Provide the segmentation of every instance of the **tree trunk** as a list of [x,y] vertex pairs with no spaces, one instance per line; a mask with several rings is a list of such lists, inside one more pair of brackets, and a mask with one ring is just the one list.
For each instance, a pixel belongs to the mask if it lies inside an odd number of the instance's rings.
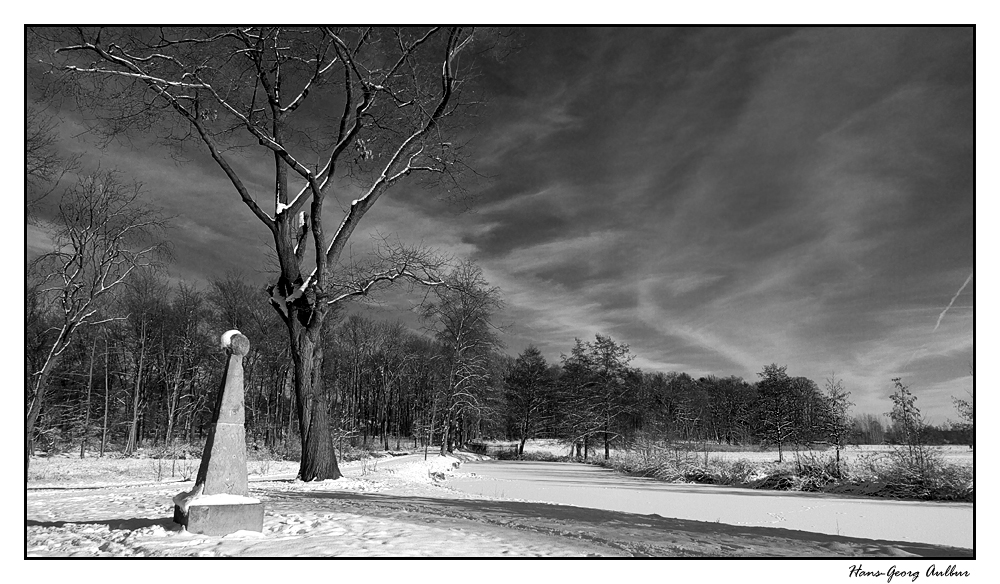
[[97,339],[95,338],[92,345],[88,377],[87,396],[86,395],[84,418],[81,434],[81,440],[80,459],[85,458],[86,443],[88,431],[90,411],[91,397],[93,386],[93,370]]
[[99,456],[103,458],[107,442],[108,424],[109,402],[110,385],[109,382],[109,349],[106,337],[105,340],[105,384],[104,407],[102,425],[102,430],[100,452]]
[[43,402],[47,388],[48,379],[55,365],[57,359],[51,357],[44,365],[35,382],[34,398],[31,403],[26,419],[26,423],[25,427],[26,433],[25,449],[26,459],[26,478],[31,456],[34,456],[34,429],[41,411]]
[[297,321],[292,321],[290,325],[293,345],[293,357],[295,378],[296,400],[302,450],[299,474],[300,480],[305,481],[336,479],[342,476],[338,466],[333,446],[329,415],[328,398],[322,384],[323,347],[318,332],[321,326],[310,330],[300,326]]
[[[132,415],[129,432],[125,448],[125,455],[131,455],[138,446],[138,439],[140,408],[141,387],[145,353],[145,342],[141,341],[135,382],[133,390]],[[145,337],[145,326],[143,326],[142,333]]]
[[604,459],[609,461],[609,420],[606,419],[605,423],[604,434]]
[[25,431],[26,429],[25,452],[25,465],[26,476],[29,469],[30,459],[34,453],[34,427],[41,409],[41,402],[42,394],[36,391],[35,398],[30,407],[26,420]]
[[445,415],[442,425],[442,439],[439,454],[443,456],[445,455],[448,449],[448,445],[450,438],[449,434],[450,432],[450,426],[451,422],[449,413]]
[[178,358],[177,368],[174,377],[172,389],[168,397],[167,410],[167,421],[165,435],[165,443],[169,445],[173,440],[173,435],[175,427],[175,423],[179,402],[181,379],[183,368],[183,358]]
[[430,423],[427,427],[427,433],[425,447],[425,461],[427,457],[427,452],[433,441],[433,434],[437,419],[437,401],[434,397],[431,404],[431,416]]

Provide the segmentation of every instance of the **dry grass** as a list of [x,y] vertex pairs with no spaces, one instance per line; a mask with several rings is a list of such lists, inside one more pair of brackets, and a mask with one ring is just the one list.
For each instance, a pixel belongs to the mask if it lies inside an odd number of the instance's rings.
[[663,444],[625,451],[615,451],[607,462],[601,457],[593,458],[593,463],[630,474],[655,478],[664,481],[744,486],[749,488],[801,491],[819,491],[903,499],[972,501],[974,497],[973,469],[971,452],[964,452],[962,447],[927,447],[927,460],[918,466],[900,449],[892,446],[855,448],[842,451],[840,467],[836,463],[833,450],[813,451],[787,451],[784,462],[779,462],[776,451],[716,452]]

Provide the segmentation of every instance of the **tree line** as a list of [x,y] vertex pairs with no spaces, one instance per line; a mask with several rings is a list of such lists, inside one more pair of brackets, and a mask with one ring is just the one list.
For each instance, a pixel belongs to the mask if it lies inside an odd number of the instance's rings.
[[[467,261],[453,271],[454,287],[441,289],[422,307],[421,329],[368,317],[358,311],[343,314],[322,332],[321,345],[325,357],[322,378],[335,447],[392,450],[434,449],[442,453],[478,439],[517,440],[521,451],[529,438],[558,438],[575,445],[577,456],[587,458],[646,439],[774,446],[782,453],[791,444],[912,442],[911,418],[890,419],[888,425],[872,414],[850,416],[849,394],[835,377],[822,390],[810,378],[788,376],[785,366],[766,365],[753,383],[740,378],[643,371],[630,365],[634,357],[628,346],[598,333],[593,341],[576,340],[569,352],[551,365],[534,345],[513,358],[505,353],[494,322],[502,306],[499,290],[489,287],[478,267]],[[169,280],[160,270],[138,270],[101,305],[100,324],[82,327],[51,373],[46,407],[41,410],[30,445],[101,455],[112,449],[130,454],[143,447],[196,456],[207,432],[224,365],[218,334],[228,329],[239,329],[252,340],[245,362],[246,432],[251,447],[286,456],[300,456],[301,440],[294,401],[293,366],[282,322],[261,300],[266,291],[237,272],[213,280],[203,289]],[[39,287],[28,287],[26,377],[28,383],[60,333],[60,311],[45,307]],[[920,425],[925,442],[964,442],[968,431]]]
[[[218,337],[225,330],[238,329],[251,339],[251,349],[244,361],[247,443],[276,452],[299,456],[300,437],[293,391],[293,364],[281,322],[261,300],[265,291],[236,272],[211,281],[206,290],[171,282],[160,270],[139,270],[103,302],[94,325],[82,325],[48,375],[44,409],[34,397],[40,368],[61,333],[63,316],[36,281],[27,288],[26,402],[29,415],[36,406],[39,413],[28,430],[28,449],[79,447],[81,453],[105,453],[110,447],[130,455],[142,446],[168,448],[199,443],[207,433],[224,365]],[[499,393],[507,363],[489,319],[499,306],[498,291],[485,288],[461,288],[456,285],[435,295],[423,308],[422,331],[412,331],[402,324],[369,319],[359,314],[342,315],[334,326],[325,327],[321,339],[325,359],[322,376],[332,433],[337,446],[409,448],[435,441],[444,452],[472,436],[496,433],[493,395]],[[465,262],[450,275],[471,284],[483,281],[479,268]]]
[[885,413],[886,423],[876,414],[851,414],[850,394],[835,375],[826,380],[822,389],[812,379],[788,375],[786,366],[767,364],[752,382],[736,376],[723,377],[711,375],[696,378],[684,372],[646,372],[628,365],[633,359],[628,346],[598,333],[592,342],[577,340],[568,355],[562,355],[559,364],[548,364],[537,348],[529,347],[517,357],[505,381],[506,436],[519,440],[520,451],[528,438],[553,437],[573,442],[580,457],[587,458],[592,447],[607,457],[612,446],[626,446],[640,440],[666,440],[777,447],[780,458],[789,445],[827,444],[839,448],[849,444],[906,444],[913,441],[914,427],[919,427],[920,439],[925,444],[971,444],[975,432],[971,400],[955,400],[962,422],[937,427],[889,412]]

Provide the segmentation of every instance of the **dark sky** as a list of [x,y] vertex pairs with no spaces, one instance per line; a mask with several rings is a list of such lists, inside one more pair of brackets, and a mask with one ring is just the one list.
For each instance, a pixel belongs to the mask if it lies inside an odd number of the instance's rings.
[[[742,377],[753,382],[766,364],[787,365],[789,374],[810,377],[822,387],[833,372],[843,379],[859,412],[885,413],[893,377],[902,377],[918,397],[917,405],[935,422],[956,418],[950,399],[972,389],[974,276],[974,43],[971,29],[788,28],[568,29],[526,29],[520,53],[482,72],[490,100],[473,133],[474,168],[494,179],[474,184],[470,209],[443,202],[440,194],[403,186],[380,200],[354,237],[358,243],[375,231],[476,260],[505,295],[508,351],[515,354],[532,342],[553,362],[572,347],[574,336],[589,341],[599,332],[631,346],[639,368]],[[116,147],[96,153],[85,140],[65,140],[64,148],[85,152],[87,162],[121,169],[144,181],[150,199],[176,217],[174,277],[198,284],[232,269],[263,270],[267,236],[211,161],[176,162],[153,146]],[[253,178],[264,202],[271,187],[266,170],[247,162],[241,170]],[[394,295],[373,317],[398,318],[390,307],[408,302]],[[27,235],[29,250],[44,244],[44,236],[32,227]],[[76,133],[70,115],[61,135]]]

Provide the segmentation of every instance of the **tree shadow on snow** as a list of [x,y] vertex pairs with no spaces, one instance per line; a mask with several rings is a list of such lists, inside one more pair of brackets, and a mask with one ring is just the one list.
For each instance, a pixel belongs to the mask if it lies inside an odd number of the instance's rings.
[[[859,538],[772,527],[752,527],[604,510],[556,504],[509,501],[429,498],[338,491],[284,492],[269,492],[268,508],[280,509],[286,501],[293,510],[308,507],[317,512],[320,508],[376,516],[385,515],[399,519],[398,513],[420,510],[435,518],[470,521],[517,529],[523,529],[573,537],[588,534],[625,548],[630,543],[658,546],[661,550],[676,547],[676,542],[686,542],[706,550],[706,555],[769,555],[767,550],[784,550],[774,555],[795,557],[796,549],[802,549],[802,556],[819,557],[859,557],[914,556],[939,558],[975,556],[972,550],[932,544]],[[713,554],[712,550],[720,548],[733,553]]]
[[148,527],[160,526],[169,531],[178,531],[182,528],[169,517],[151,518],[137,518],[77,521],[42,521],[27,519],[26,526],[51,527],[60,528],[73,525],[83,526],[88,525],[105,525],[111,530],[128,530],[132,531]]

